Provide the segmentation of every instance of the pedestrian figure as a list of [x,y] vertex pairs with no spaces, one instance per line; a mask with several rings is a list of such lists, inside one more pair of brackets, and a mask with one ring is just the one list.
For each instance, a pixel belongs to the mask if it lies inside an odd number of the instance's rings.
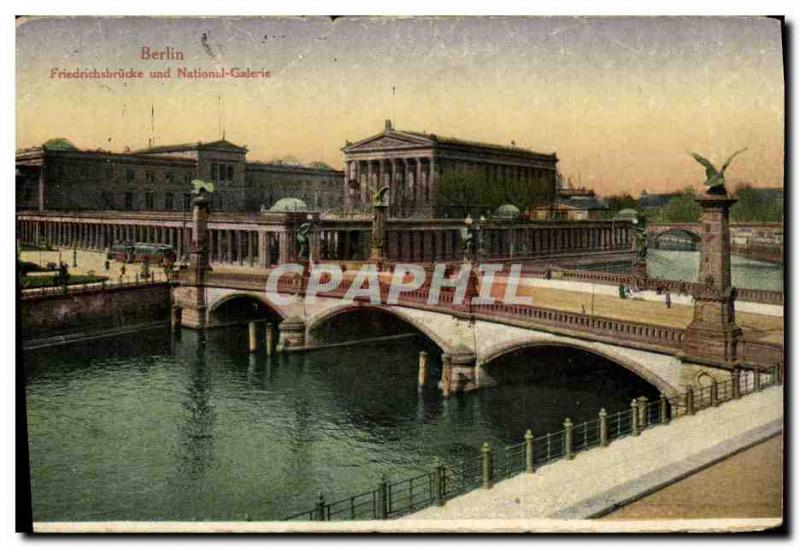
[[104,264],[106,272],[108,272],[110,268],[110,261],[107,259]]
[[665,294],[665,303],[667,308],[671,308],[671,296],[669,291],[667,290]]
[[620,299],[625,299],[627,298],[626,289],[624,284],[619,284],[618,290]]

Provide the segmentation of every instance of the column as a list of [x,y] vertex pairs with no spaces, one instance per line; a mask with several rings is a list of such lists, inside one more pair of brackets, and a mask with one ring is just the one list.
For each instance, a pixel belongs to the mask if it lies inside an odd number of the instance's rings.
[[269,241],[267,232],[263,231],[259,231],[257,234],[258,240],[258,267],[264,268],[268,266],[269,248]]

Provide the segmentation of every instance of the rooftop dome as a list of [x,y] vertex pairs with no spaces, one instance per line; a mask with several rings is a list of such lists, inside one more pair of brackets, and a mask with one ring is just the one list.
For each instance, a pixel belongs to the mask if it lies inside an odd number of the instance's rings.
[[299,212],[308,211],[308,207],[302,200],[295,198],[282,198],[275,202],[272,206],[269,211],[274,212]]
[[614,217],[614,220],[631,220],[636,219],[640,216],[636,210],[629,208],[620,210]]
[[494,215],[495,218],[514,219],[520,217],[520,211],[517,207],[512,204],[503,204],[496,209]]
[[46,141],[42,146],[47,149],[52,150],[78,150],[68,139],[62,138],[53,138]]

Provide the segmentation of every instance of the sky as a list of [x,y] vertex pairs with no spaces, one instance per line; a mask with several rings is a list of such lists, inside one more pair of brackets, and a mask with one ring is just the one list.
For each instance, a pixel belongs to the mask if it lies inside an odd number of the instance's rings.
[[[392,119],[396,128],[500,144],[511,143],[537,151],[558,153],[560,172],[574,183],[604,194],[675,191],[690,185],[701,189],[705,171],[687,153],[695,150],[719,165],[737,149],[749,147],[728,169],[728,185],[783,186],[784,88],[780,21],[763,18],[700,18],[450,17],[400,18],[110,18],[20,18],[17,23],[17,148],[36,146],[53,137],[67,138],[80,148],[119,151],[160,144],[216,140],[222,136],[249,149],[248,160],[266,161],[291,155],[303,162],[322,161],[341,169],[343,145],[382,132],[385,118]],[[170,70],[172,78],[131,80],[51,78],[52,69],[103,69]],[[270,71],[270,78],[201,80],[177,78],[177,68],[211,70],[238,68]],[[141,60],[141,47],[182,52],[184,60]]]

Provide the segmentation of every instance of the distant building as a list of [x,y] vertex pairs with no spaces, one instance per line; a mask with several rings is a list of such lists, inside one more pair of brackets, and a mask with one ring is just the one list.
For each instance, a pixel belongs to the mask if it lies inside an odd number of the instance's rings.
[[672,198],[679,196],[681,192],[665,193],[648,193],[644,190],[639,194],[638,204],[638,208],[640,211],[656,209],[666,206]]
[[603,218],[608,208],[607,204],[596,196],[593,190],[582,188],[577,189],[571,188],[563,188],[558,191],[556,199],[552,203],[535,206],[529,209],[531,220],[593,220]]
[[17,209],[89,210],[189,210],[191,181],[196,178],[215,182],[216,189],[212,196],[212,209],[219,211],[258,211],[262,205],[268,208],[277,200],[284,197],[298,198],[315,210],[341,211],[342,203],[341,181],[343,172],[335,170],[246,161],[247,148],[223,140],[176,145],[157,146],[131,152],[115,153],[102,150],[80,150],[64,139],[52,139],[41,146],[17,151],[16,156]]
[[514,181],[537,186],[540,190],[541,202],[550,202],[556,193],[556,155],[534,152],[523,148],[475,142],[413,131],[397,130],[392,127],[391,121],[387,120],[383,132],[347,145],[341,149],[345,155],[344,194],[344,206],[346,210],[359,211],[367,209],[370,205],[373,191],[385,186],[389,187],[390,216],[446,216],[448,212],[437,206],[437,183],[446,173],[470,171],[482,175],[488,184],[501,185]]

